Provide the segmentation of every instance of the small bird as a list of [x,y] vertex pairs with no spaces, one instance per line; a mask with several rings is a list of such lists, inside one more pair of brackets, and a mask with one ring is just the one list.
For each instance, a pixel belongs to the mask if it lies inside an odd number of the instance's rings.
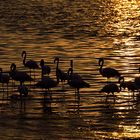
[[59,57],[55,57],[54,62],[55,64],[56,62],[56,75],[58,82],[59,80],[60,79],[62,83],[66,81],[67,79],[68,81],[68,74],[63,71],[59,68]]
[[121,75],[118,70],[115,70],[117,69],[106,67],[108,68],[103,68],[104,62],[104,58],[99,58],[99,63],[100,69],[99,70],[100,74],[104,77],[108,77],[106,78],[108,79],[112,77],[120,77]]
[[10,78],[9,74],[3,74],[3,71],[1,67],[0,70],[0,83],[2,83],[3,91],[3,99],[4,97],[4,84],[6,84],[7,88],[7,99],[9,95],[8,94],[8,86]]
[[16,81],[19,81],[20,83],[21,86],[25,81],[33,81],[33,79],[25,72],[21,71],[17,71],[16,68],[16,64],[14,63],[12,63],[10,67],[10,73],[9,73],[11,78]]
[[36,61],[32,60],[28,60],[26,63],[26,51],[22,51],[22,54],[21,55],[23,59],[23,65],[26,67],[30,69],[30,77],[31,75],[31,69],[33,69],[34,71],[34,77],[35,79],[35,69],[38,69],[39,67]]
[[44,76],[46,74],[49,75],[51,71],[51,68],[47,65],[45,65],[44,59],[41,59],[40,63],[41,69],[43,69],[42,73],[43,73]]
[[90,87],[90,84],[84,81],[81,77],[79,79],[79,75],[77,78],[77,76],[73,76],[73,69],[71,68],[69,68],[68,72],[69,76],[68,83],[71,87],[75,88],[75,98],[77,94],[78,100],[80,100],[80,88],[86,88]]

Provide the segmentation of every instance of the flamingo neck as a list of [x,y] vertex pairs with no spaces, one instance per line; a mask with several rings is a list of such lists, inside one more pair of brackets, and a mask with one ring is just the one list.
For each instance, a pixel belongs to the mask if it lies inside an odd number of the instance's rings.
[[16,69],[16,65],[12,64],[10,69],[12,70],[10,71],[15,71]]
[[99,71],[101,75],[102,73],[102,72],[104,61],[102,60],[103,61],[99,61],[100,70],[99,68]]
[[24,53],[23,58],[23,63],[25,66],[26,62],[26,53]]

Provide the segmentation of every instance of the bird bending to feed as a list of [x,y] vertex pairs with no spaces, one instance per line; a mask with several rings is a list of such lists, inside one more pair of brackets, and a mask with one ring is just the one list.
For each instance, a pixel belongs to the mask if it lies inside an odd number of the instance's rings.
[[45,65],[44,59],[41,59],[40,63],[41,69],[43,69],[42,73],[43,73],[44,76],[46,74],[49,75],[51,71],[51,68],[49,66]]
[[63,71],[59,68],[59,59],[60,58],[56,57],[55,56],[54,63],[56,63],[56,76],[58,81],[58,79],[61,80],[62,83],[66,81],[67,79],[68,81],[68,74]]
[[108,79],[112,77],[120,77],[121,75],[118,70],[115,70],[117,69],[106,67],[108,68],[103,68],[104,62],[104,58],[99,58],[99,63],[100,69],[99,70],[100,74],[104,77],[108,77],[106,78]]
[[119,79],[120,87],[124,88],[123,89],[127,88],[129,90],[127,91],[133,92],[133,98],[134,96],[134,92],[138,90],[137,86],[136,86],[135,82],[131,81],[125,81],[124,76],[121,76]]
[[14,63],[12,63],[10,67],[10,76],[13,80],[21,82],[20,83],[21,86],[25,81],[33,81],[33,79],[25,72],[21,71],[17,71],[16,68],[16,64]]
[[[121,91],[121,88],[116,84],[115,83],[110,83],[104,86],[103,88],[100,90],[100,93],[104,92],[107,93],[108,96],[111,93],[113,94],[113,97],[115,97],[114,92],[118,92],[119,93]],[[114,98],[114,101],[115,101],[115,98]],[[107,97],[107,96],[106,96]],[[107,98],[106,99],[107,99]]]
[[[2,83],[3,92],[4,90],[4,84],[6,84],[7,88],[7,99],[9,95],[8,94],[8,86],[10,78],[9,74],[3,74],[3,71],[1,67],[0,70],[0,83]],[[3,99],[4,97],[4,92],[3,93]]]
[[77,94],[78,98],[79,101],[80,99],[80,94],[79,91],[80,93],[80,88],[86,88],[90,87],[90,84],[86,82],[80,77],[80,78],[76,76],[73,76],[73,69],[71,68],[69,68],[68,72],[69,76],[68,83],[71,87],[75,88],[75,98]]
[[38,69],[39,67],[36,61],[32,60],[30,60],[26,61],[26,51],[22,51],[22,55],[21,55],[23,59],[23,65],[28,68],[30,69],[30,77],[31,75],[31,69],[33,69],[34,71],[34,75],[35,77],[35,69]]

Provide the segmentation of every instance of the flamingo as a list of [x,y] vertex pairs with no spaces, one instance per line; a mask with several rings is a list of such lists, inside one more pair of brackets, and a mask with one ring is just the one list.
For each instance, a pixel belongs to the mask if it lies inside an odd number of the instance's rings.
[[30,69],[30,77],[31,75],[31,69],[33,69],[34,71],[34,77],[35,79],[35,69],[38,69],[39,67],[36,61],[32,60],[28,60],[26,63],[26,51],[22,51],[22,55],[21,55],[23,59],[23,65],[28,68]]
[[[3,74],[3,71],[1,67],[0,70],[0,83],[2,83],[3,91],[4,91],[4,84],[8,85],[7,86],[7,99],[8,97],[8,86],[10,78],[10,76],[6,74]],[[4,93],[3,94],[3,99],[4,97]]]
[[[43,88],[48,90],[49,93],[50,89],[56,87],[59,83],[59,78],[56,82],[54,79],[50,78],[50,76],[44,76],[44,73],[46,73],[46,67],[44,70],[44,67],[42,67],[41,80],[35,84],[35,86],[43,89]],[[45,93],[44,95],[44,100],[45,98]],[[51,96],[50,97],[51,99]]]
[[10,67],[10,75],[13,80],[21,82],[20,83],[21,86],[25,81],[33,81],[33,79],[25,72],[21,71],[17,71],[16,68],[16,64],[14,63],[12,63]]
[[59,81],[59,79],[60,79],[62,83],[66,81],[64,80],[68,80],[68,74],[63,71],[59,68],[59,59],[60,58],[56,57],[55,56],[54,63],[57,62],[56,67],[56,73],[57,81]]
[[104,58],[99,58],[99,63],[100,69],[99,70],[100,74],[104,77],[108,77],[106,78],[108,79],[112,77],[120,77],[121,75],[118,70],[115,70],[117,69],[106,67],[108,68],[103,68],[104,60]]
[[41,58],[40,65],[43,70],[42,72],[43,76],[45,74],[49,75],[51,71],[51,68],[48,66],[43,63],[45,63],[43,58],[42,60]]
[[78,100],[80,100],[80,88],[86,88],[90,87],[90,84],[84,81],[80,76],[80,79],[78,75],[78,77],[73,75],[73,69],[71,68],[69,68],[68,73],[69,76],[68,83],[71,87],[75,88],[75,97],[77,95],[78,96]]
[[[100,90],[100,93],[104,92],[108,94],[108,96],[111,92],[113,95],[115,97],[114,92],[118,92],[118,94],[121,90],[121,86],[120,89],[117,84],[113,83],[110,83],[106,85]],[[115,99],[114,97],[114,101],[115,101]],[[106,97],[107,97],[107,96],[106,95]],[[107,101],[107,98],[106,99]]]
[[134,93],[137,89],[137,87],[135,83],[136,82],[130,81],[125,81],[124,77],[122,75],[119,80],[120,86],[121,87],[125,89],[126,88],[129,90],[127,91],[133,92],[133,96],[134,98]]

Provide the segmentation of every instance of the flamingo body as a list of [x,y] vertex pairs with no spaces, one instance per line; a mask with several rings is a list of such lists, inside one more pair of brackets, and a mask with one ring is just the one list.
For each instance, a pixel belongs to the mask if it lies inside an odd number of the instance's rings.
[[20,83],[20,84],[24,83],[26,81],[33,81],[33,80],[26,72],[18,71],[16,70],[16,66],[13,62],[11,65],[11,68],[10,75],[13,80],[21,82]]
[[120,91],[119,87],[115,84],[113,83],[112,83],[105,85],[100,91],[100,92],[104,92],[108,94],[111,93],[114,95],[114,92],[120,92]]

